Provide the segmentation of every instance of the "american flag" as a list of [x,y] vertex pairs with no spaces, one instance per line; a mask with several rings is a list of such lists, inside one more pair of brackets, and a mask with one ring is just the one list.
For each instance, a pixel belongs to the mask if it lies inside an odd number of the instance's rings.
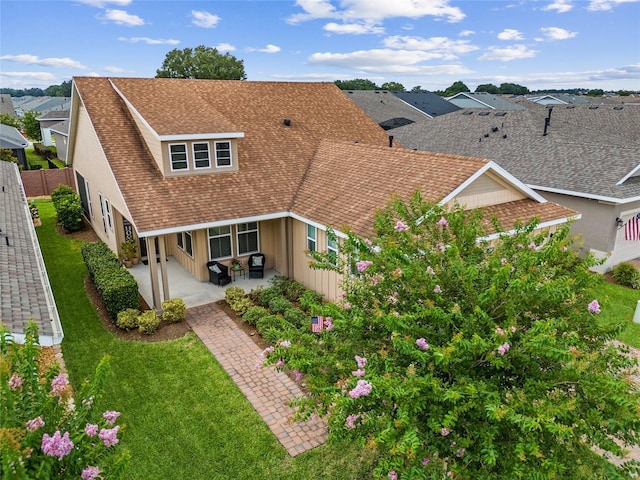
[[625,240],[640,240],[640,213],[639,213],[633,217],[626,222],[624,226],[624,232]]
[[311,319],[311,328],[313,333],[318,333],[322,331],[323,329],[323,322],[324,320],[322,316],[312,316]]

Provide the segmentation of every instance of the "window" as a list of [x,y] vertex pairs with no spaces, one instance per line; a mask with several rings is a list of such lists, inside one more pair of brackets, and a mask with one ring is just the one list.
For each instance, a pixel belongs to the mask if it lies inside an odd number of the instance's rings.
[[107,222],[105,210],[104,201],[103,195],[100,192],[98,193],[101,212],[103,226],[104,232],[107,236],[108,235]]
[[210,255],[210,259],[214,259],[227,258],[233,256],[232,247],[231,226],[224,226],[222,227],[208,228]]
[[329,256],[329,260],[333,265],[337,265],[338,253],[338,243],[336,238],[327,237],[327,253]]
[[187,154],[187,149],[186,144],[174,144],[169,146],[170,151],[171,171],[184,170],[188,169]]
[[112,217],[111,206],[109,200],[105,198],[104,201],[106,218],[109,229],[113,231],[113,222]]
[[191,257],[193,257],[192,239],[192,235],[190,231],[185,232],[181,232],[177,234],[177,241],[178,247]]
[[257,252],[259,251],[258,232],[258,222],[250,222],[237,225],[237,232],[238,254],[243,255]]
[[87,205],[89,213],[91,219],[94,219],[93,205],[90,192],[89,183],[89,182],[85,180],[85,186],[87,202]]
[[316,227],[315,227],[311,225],[307,224],[307,250],[310,252],[316,251],[316,242],[317,234]]
[[193,143],[193,152],[194,164],[196,169],[203,168],[209,168],[210,166],[209,143]]
[[232,165],[231,156],[231,146],[230,142],[226,141],[219,142],[215,142],[215,147],[216,167],[228,167]]

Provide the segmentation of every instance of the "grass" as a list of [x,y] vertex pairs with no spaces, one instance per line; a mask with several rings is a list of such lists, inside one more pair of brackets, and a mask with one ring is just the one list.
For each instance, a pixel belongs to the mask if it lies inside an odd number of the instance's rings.
[[[34,148],[25,148],[25,154],[30,168],[33,168],[33,165],[40,165],[42,169],[49,169],[49,165],[48,160],[36,154]],[[56,157],[51,160],[58,168],[65,168],[65,162]],[[50,146],[49,149],[56,153],[56,146]]]
[[613,325],[619,328],[616,338],[621,341],[640,349],[640,324],[633,322],[634,314],[640,300],[640,291],[606,282],[602,282],[594,291],[594,298],[597,298],[601,306],[601,312],[598,316],[599,321],[606,325]]
[[132,454],[126,479],[294,479],[307,480],[324,478],[357,479],[370,478],[373,459],[370,454],[353,444],[327,444],[291,459],[286,452],[227,374],[195,335],[189,334],[177,340],[151,343],[122,341],[104,328],[84,290],[84,280],[87,274],[80,253],[82,242],[59,235],[55,227],[55,213],[51,202],[39,200],[38,205],[42,222],[37,232],[64,330],[63,354],[72,384],[77,388],[84,379],[90,376],[101,357],[110,354],[112,371],[103,403],[99,408],[121,410],[124,427],[121,442]]

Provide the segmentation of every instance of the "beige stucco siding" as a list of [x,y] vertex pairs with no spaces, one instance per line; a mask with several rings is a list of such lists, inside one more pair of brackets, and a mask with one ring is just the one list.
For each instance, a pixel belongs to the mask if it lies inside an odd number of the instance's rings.
[[519,200],[525,198],[524,194],[509,186],[490,173],[485,173],[478,178],[457,195],[455,201],[467,209],[472,209],[485,206],[494,205]]

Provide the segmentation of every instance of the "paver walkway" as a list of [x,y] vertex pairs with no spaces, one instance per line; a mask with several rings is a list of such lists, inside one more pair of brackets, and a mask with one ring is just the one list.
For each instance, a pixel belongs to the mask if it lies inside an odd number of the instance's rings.
[[292,457],[325,443],[328,436],[326,421],[313,417],[304,422],[293,421],[294,409],[288,405],[291,400],[305,395],[300,387],[284,373],[271,368],[256,369],[256,365],[261,359],[261,350],[249,336],[223,311],[214,304],[210,304],[189,308],[186,313],[187,321],[190,326],[227,372],[266,423],[275,436]]

